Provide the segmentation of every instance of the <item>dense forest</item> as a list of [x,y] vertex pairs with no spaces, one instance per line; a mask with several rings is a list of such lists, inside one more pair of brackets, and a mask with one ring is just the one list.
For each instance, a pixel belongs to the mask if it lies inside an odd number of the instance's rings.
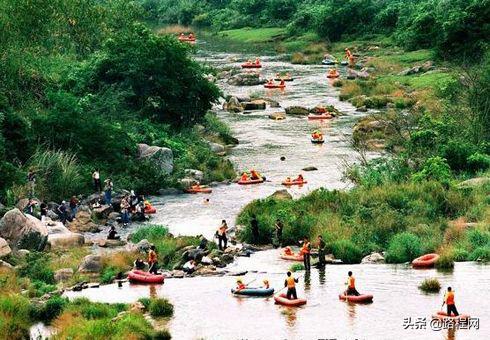
[[163,23],[174,23],[209,28],[217,31],[250,26],[255,27],[286,27],[289,35],[299,35],[306,32],[316,32],[320,38],[336,41],[374,34],[393,35],[397,43],[408,49],[434,48],[442,58],[455,58],[480,59],[490,35],[490,26],[488,20],[490,16],[490,2],[486,0],[417,0],[413,1],[393,0],[206,0],[202,1],[184,0],[142,0],[143,6],[152,20],[157,20]]
[[[231,165],[215,156],[193,127],[197,123],[205,124],[207,130],[219,129],[227,133],[214,117],[206,113],[219,95],[219,89],[204,78],[204,69],[190,58],[191,49],[170,36],[158,36],[139,22],[145,17],[143,8],[135,2],[78,0],[60,1],[43,0],[29,1],[1,0],[0,5],[0,141],[0,195],[2,202],[12,204],[16,198],[25,195],[26,172],[31,168],[38,173],[38,193],[45,199],[59,199],[86,191],[91,182],[90,175],[97,167],[104,177],[112,176],[118,188],[133,188],[142,192],[155,191],[174,182],[184,166],[204,170],[208,179],[221,180],[234,174]],[[137,159],[137,142],[172,148],[175,160],[175,176],[167,176],[151,162]]]

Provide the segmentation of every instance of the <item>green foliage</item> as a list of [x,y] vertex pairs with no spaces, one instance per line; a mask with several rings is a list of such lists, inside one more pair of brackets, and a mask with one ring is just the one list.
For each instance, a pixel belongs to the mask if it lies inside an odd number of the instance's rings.
[[119,272],[118,268],[112,267],[113,266],[109,266],[105,268],[104,269],[100,276],[100,282],[103,284],[107,284],[112,283],[112,282],[118,273]]
[[413,234],[406,232],[394,236],[390,242],[386,254],[386,261],[389,263],[402,263],[411,261],[422,254],[422,248],[420,244],[420,238]]
[[300,271],[305,269],[304,265],[300,263],[296,263],[292,264],[289,268],[289,271],[294,272]]
[[451,250],[451,252],[445,252],[440,254],[439,258],[436,262],[435,265],[438,270],[444,270],[442,271],[452,270],[454,267],[454,254]]
[[138,299],[138,301],[142,303],[144,305],[145,309],[148,309],[150,304],[151,300],[150,298],[144,298],[146,297]]
[[438,156],[427,159],[422,169],[418,172],[413,175],[414,181],[419,182],[423,180],[433,180],[438,181],[445,184],[449,184],[451,177],[451,173],[450,168],[446,160]]
[[65,307],[69,304],[68,299],[57,296],[53,296],[44,303],[37,305],[31,305],[31,309],[30,314],[33,319],[42,321],[46,323],[49,323],[60,315]]
[[132,235],[131,238],[132,242],[137,243],[142,240],[145,239],[149,240],[149,241],[161,239],[167,236],[168,234],[168,228],[164,227],[165,226],[154,225],[150,225],[142,228],[138,228]]
[[345,263],[349,264],[360,263],[363,255],[361,249],[357,246],[350,240],[339,240],[327,245],[332,251],[335,257],[336,258],[340,259]]
[[46,284],[55,284],[54,276],[54,272],[49,268],[49,255],[39,252],[32,252],[27,255],[24,263],[19,270],[19,275],[27,277],[34,281],[39,281]]
[[438,278],[427,278],[429,279],[424,279],[420,285],[417,287],[421,290],[426,293],[437,293],[440,291],[441,287],[440,282],[436,279]]
[[474,261],[481,261],[486,262],[490,261],[490,247],[488,244],[487,246],[479,247],[472,251],[470,255],[469,256],[469,260]]
[[156,317],[170,317],[173,315],[174,311],[173,305],[167,300],[162,298],[155,298],[151,300],[148,308],[151,315],[151,316]]
[[14,294],[10,295],[2,294],[0,297],[0,333],[6,335],[13,339],[18,339],[29,338],[29,329],[31,320],[30,317],[30,307],[29,300],[23,296]]

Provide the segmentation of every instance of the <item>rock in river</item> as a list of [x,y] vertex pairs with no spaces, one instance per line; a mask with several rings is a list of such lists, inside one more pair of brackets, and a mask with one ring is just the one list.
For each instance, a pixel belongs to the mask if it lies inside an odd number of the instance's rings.
[[310,112],[308,108],[303,107],[299,106],[290,106],[285,109],[286,114],[291,115],[305,115],[305,116],[309,115]]
[[272,197],[276,199],[283,200],[290,200],[292,199],[292,195],[285,189],[281,189],[283,190],[278,190],[271,195],[270,197]]
[[10,247],[18,249],[26,249],[39,251],[43,250],[47,242],[48,230],[40,220],[30,215],[22,213],[19,209],[15,208],[7,212],[0,221],[0,237],[4,238],[9,244]]
[[379,253],[375,252],[365,257],[364,257],[361,262],[363,264],[375,264],[384,263],[385,261],[384,256]]
[[11,249],[6,240],[2,238],[0,238],[0,258],[7,256],[11,253]]

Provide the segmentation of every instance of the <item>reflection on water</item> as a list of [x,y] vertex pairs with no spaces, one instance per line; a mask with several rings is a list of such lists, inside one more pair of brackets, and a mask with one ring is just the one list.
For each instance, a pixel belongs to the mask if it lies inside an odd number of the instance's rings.
[[[84,296],[96,301],[115,302],[131,302],[151,294],[167,298],[175,305],[175,317],[168,323],[174,339],[313,339],[324,338],[351,339],[393,339],[397,338],[422,340],[431,339],[455,339],[459,340],[476,339],[485,339],[490,332],[490,318],[487,305],[481,300],[490,293],[490,271],[488,266],[471,263],[456,263],[454,272],[441,274],[435,270],[415,270],[403,265],[327,265],[323,273],[313,268],[309,277],[309,289],[306,289],[307,275],[300,279],[298,285],[298,297],[305,297],[308,301],[307,305],[297,308],[290,308],[274,304],[273,298],[236,298],[229,292],[237,279],[233,277],[204,277],[184,279],[167,279],[164,285],[149,286],[124,284],[121,290],[115,285],[104,286],[79,292],[66,292],[69,298]],[[427,323],[427,329],[404,329],[404,318],[427,318],[429,323],[431,315],[441,308],[442,294],[424,294],[416,287],[427,277],[437,277],[443,287],[452,286],[456,292],[456,300],[459,311],[480,318],[480,330],[432,331]],[[244,278],[247,282],[256,278],[258,283],[267,278],[276,291],[282,288],[290,262],[278,259],[279,250],[258,252],[249,258],[240,258],[235,265],[237,269],[256,268],[260,273],[249,273]],[[345,289],[345,280],[349,270],[353,271],[357,279],[358,290],[362,293],[374,294],[374,303],[365,305],[352,304],[338,300],[338,294]],[[295,275],[301,277],[301,272]]]

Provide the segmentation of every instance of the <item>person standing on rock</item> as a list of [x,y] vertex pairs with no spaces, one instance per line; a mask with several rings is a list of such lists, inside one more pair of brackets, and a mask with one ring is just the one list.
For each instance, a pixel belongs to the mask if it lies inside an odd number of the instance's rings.
[[219,228],[216,233],[216,234],[218,238],[218,242],[219,250],[220,250],[224,251],[227,247],[227,230],[228,228],[226,220],[222,220],[221,226]]
[[98,169],[95,169],[93,173],[92,172],[92,176],[94,187],[95,192],[99,193],[103,190],[102,189],[100,178],[100,173]]
[[27,177],[29,193],[29,198],[33,198],[35,195],[36,174],[36,173],[32,167],[30,167],[28,172]]
[[78,200],[75,196],[72,196],[69,203],[70,211],[71,220],[72,218],[73,220],[76,216],[79,201]]
[[37,203],[34,199],[30,198],[26,207],[24,208],[24,212],[27,214],[34,216],[35,207]]
[[253,244],[258,244],[259,240],[259,230],[258,221],[256,215],[253,215],[252,217],[251,224],[251,228],[252,234]]
[[57,211],[60,218],[60,221],[64,224],[65,224],[68,218],[67,212],[66,201],[62,201],[60,205],[58,206]]
[[326,244],[324,240],[323,239],[322,235],[319,235],[318,238],[318,251],[319,261],[318,265],[320,266],[324,266],[326,265],[325,256],[325,252]]
[[276,220],[275,229],[276,237],[277,241],[277,245],[278,247],[282,247],[282,240],[283,226],[282,222],[278,219]]
[[104,187],[105,199],[105,203],[109,205],[112,203],[112,197],[113,183],[110,178],[108,178],[104,181],[105,185]]
[[127,196],[124,196],[120,203],[122,218],[123,226],[127,226],[128,225],[130,221],[129,216],[130,203],[129,202],[129,196],[125,195]]
[[42,202],[40,206],[40,210],[41,220],[42,223],[45,223],[48,213],[48,207],[46,203],[44,202]]

